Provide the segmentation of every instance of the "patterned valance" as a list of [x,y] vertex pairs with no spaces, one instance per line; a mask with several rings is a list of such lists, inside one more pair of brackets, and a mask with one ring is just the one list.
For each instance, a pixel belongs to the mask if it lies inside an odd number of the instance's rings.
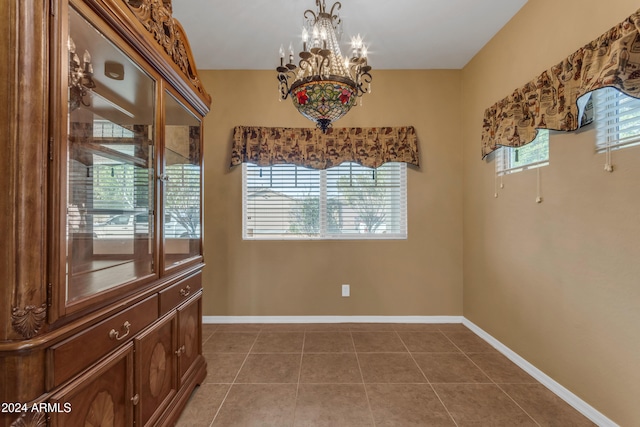
[[355,128],[330,128],[324,133],[318,128],[291,128],[245,127],[239,126],[234,129],[234,134],[230,165],[234,166],[246,162],[264,166],[279,164],[293,164],[315,169],[324,169],[339,165],[344,162],[355,162],[367,167],[375,168],[387,162],[403,162],[419,166],[417,135],[413,126],[399,127]]
[[576,130],[579,125],[578,98],[594,90],[607,86],[614,87],[630,96],[640,97],[640,9],[624,21],[614,27],[597,39],[581,48],[558,64],[545,71],[536,78],[492,106],[485,111],[482,136],[482,156],[484,157],[501,146],[519,147],[534,140],[538,129],[548,129],[566,131]]

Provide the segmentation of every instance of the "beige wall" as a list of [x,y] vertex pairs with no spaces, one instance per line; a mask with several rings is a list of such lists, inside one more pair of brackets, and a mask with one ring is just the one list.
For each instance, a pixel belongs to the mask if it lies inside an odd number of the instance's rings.
[[[204,315],[462,315],[462,152],[459,116],[460,71],[376,71],[373,82],[373,92],[363,98],[364,107],[357,107],[335,126],[415,126],[420,142],[422,168],[408,170],[408,241],[242,241],[241,167],[228,168],[232,130],[237,125],[308,127],[314,125],[297,113],[289,100],[278,102],[276,71],[201,71],[202,80],[213,98],[213,110],[205,119],[205,230]],[[342,283],[350,283],[352,296],[348,299],[340,296]]]
[[624,19],[639,7],[636,0],[529,0],[522,10],[462,71],[462,109],[464,163],[464,315],[510,348],[613,420],[623,426],[640,426],[638,399],[640,395],[640,231],[640,147],[613,152],[614,173],[603,172],[604,155],[594,153],[594,130],[573,134],[552,134],[550,145],[550,165],[541,170],[543,204],[536,204],[536,172],[526,172],[506,177],[498,199],[494,198],[494,162],[480,160],[480,131],[484,109]]

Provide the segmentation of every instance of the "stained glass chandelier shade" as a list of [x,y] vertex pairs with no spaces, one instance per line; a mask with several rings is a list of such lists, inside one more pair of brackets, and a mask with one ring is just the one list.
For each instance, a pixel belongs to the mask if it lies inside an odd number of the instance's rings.
[[343,57],[338,43],[341,33],[341,20],[337,14],[342,4],[336,1],[328,14],[326,11],[325,0],[316,0],[317,12],[306,10],[304,14],[304,27],[302,33],[303,50],[299,54],[300,59],[298,65],[294,64],[293,46],[289,47],[289,58],[286,64],[284,48],[280,47],[280,66],[277,67],[280,93],[281,99],[291,98],[295,107],[302,115],[315,122],[317,127],[325,131],[337,120],[346,114],[356,103],[358,98],[370,91],[371,77],[370,73],[371,69],[367,62],[367,49],[359,35],[351,39],[351,55]]

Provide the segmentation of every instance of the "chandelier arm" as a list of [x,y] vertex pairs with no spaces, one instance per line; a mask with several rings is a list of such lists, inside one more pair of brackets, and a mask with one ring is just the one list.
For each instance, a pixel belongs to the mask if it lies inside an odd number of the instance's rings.
[[318,75],[320,75],[321,77],[325,74],[323,72],[325,67],[328,66],[330,67],[330,61],[329,57],[322,57],[322,59],[319,64],[318,69]]
[[336,20],[336,24],[338,24],[340,23],[340,19],[337,13],[334,14],[334,10],[337,6],[337,8],[336,12],[339,11],[340,10],[342,5],[341,4],[340,2],[335,2],[337,3],[334,3],[330,11],[329,15],[330,15],[332,20]]
[[85,107],[90,107],[91,105],[90,98],[89,100],[85,102],[85,97],[88,93],[88,91],[87,90],[83,88],[81,92],[80,101]]
[[352,63],[348,68],[348,72],[350,76],[354,81],[358,82],[359,80],[360,72],[360,68],[358,64],[354,64]]
[[288,79],[287,75],[284,73],[279,73],[278,76],[279,85],[279,89],[281,97],[281,99],[286,100],[289,94],[290,90]]
[[356,85],[357,87],[357,96],[361,96],[368,92],[372,78],[371,74],[368,72],[362,72],[358,77]]
[[304,58],[300,60],[299,65],[300,68],[303,72],[308,70],[313,71],[314,67],[314,63],[313,65],[308,59],[304,59]]
[[[317,22],[317,16],[315,12],[310,9],[307,9],[304,13],[303,15],[307,20],[315,22],[316,20]],[[308,17],[307,14],[309,14],[313,17],[312,18]]]

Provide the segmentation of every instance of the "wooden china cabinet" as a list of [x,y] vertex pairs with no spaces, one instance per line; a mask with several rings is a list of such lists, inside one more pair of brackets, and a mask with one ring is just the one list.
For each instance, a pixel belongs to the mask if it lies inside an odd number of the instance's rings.
[[0,214],[0,426],[130,426],[173,425],[194,388],[207,374],[201,349],[202,191],[202,120],[212,101],[200,82],[185,34],[179,23],[172,17],[171,0],[9,0],[0,2],[0,16],[5,28],[0,35],[0,47],[4,60],[0,62],[0,120],[2,135]]

